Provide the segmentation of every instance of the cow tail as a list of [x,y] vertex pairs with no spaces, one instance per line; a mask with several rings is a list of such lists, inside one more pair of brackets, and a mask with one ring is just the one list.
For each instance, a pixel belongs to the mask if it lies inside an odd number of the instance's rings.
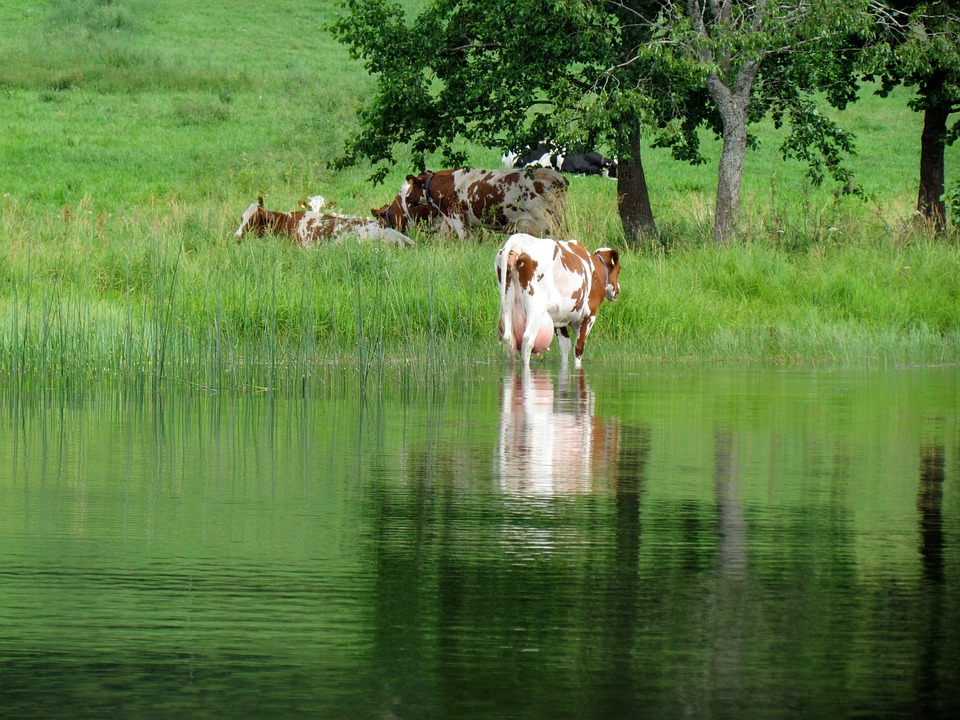
[[505,336],[507,306],[506,301],[506,290],[508,285],[507,278],[508,271],[505,254],[507,249],[503,248],[498,253],[495,264],[496,269],[500,304],[498,321],[497,336],[500,341],[506,344],[506,334]]
[[507,253],[506,264],[506,287],[504,300],[506,307],[508,321],[503,331],[505,341],[513,351],[520,351],[522,344],[522,339],[527,320],[525,306],[521,297],[520,272],[517,265],[521,256],[528,257],[524,254],[511,247]]
[[516,264],[519,253],[508,245],[502,249],[498,258],[498,280],[500,284],[500,313],[498,325],[498,334],[502,343],[512,351],[519,350],[519,344],[516,337],[516,328],[525,326],[525,317],[523,305],[518,296],[519,289],[518,272]]

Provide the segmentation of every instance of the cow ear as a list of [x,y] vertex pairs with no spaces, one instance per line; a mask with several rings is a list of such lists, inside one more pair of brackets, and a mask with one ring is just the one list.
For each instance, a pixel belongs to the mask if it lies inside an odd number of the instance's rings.
[[409,173],[406,177],[406,181],[412,183],[416,181],[417,177]]
[[263,207],[264,203],[263,196],[261,195],[259,195],[257,201],[258,199],[258,203],[259,207]]
[[611,249],[610,252],[610,256],[611,266],[616,266],[619,262],[619,254],[617,250]]

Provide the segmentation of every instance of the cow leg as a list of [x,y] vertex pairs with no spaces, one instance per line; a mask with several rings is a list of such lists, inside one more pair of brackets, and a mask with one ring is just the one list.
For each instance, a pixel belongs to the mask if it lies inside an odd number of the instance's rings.
[[506,351],[512,368],[515,364],[517,349],[514,337],[514,303],[513,292],[509,291],[510,285],[513,281],[509,273],[504,250],[500,250],[494,262],[500,297],[500,311],[498,329],[500,340]]
[[465,239],[466,235],[465,223],[462,217],[455,216],[443,215],[446,224],[457,236],[461,240]]
[[506,307],[502,307],[498,325],[498,334],[512,366],[515,361],[516,349],[512,336],[512,330],[508,329],[512,327],[513,321],[512,316]]
[[528,322],[527,327],[524,332],[521,347],[522,367],[528,371],[530,367],[530,360],[536,335],[536,329],[537,325]]
[[567,367],[569,360],[569,352],[572,344],[569,332],[566,326],[554,328],[561,354],[561,367]]
[[505,317],[504,322],[504,328],[501,340],[507,354],[511,367],[515,366],[518,348],[513,334],[513,315],[508,313]]
[[575,368],[579,369],[581,366],[581,359],[584,349],[586,340],[590,333],[596,316],[589,316],[577,330],[577,342],[575,350]]
[[505,297],[501,287],[501,303],[500,314],[498,324],[498,332],[501,342],[509,354],[512,361],[516,351],[512,338],[513,328],[512,304],[509,298]]

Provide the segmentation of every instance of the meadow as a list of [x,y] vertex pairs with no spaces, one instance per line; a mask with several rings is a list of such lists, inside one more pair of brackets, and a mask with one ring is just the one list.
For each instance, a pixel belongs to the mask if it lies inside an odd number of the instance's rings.
[[[411,166],[400,161],[381,186],[368,181],[372,168],[332,169],[373,81],[322,28],[339,11],[336,3],[193,3],[182,0],[0,0],[0,380],[3,388],[82,391],[95,386],[307,393],[331,387],[344,372],[420,388],[451,364],[505,362],[495,335],[498,305],[492,258],[503,236],[480,232],[465,242],[415,233],[415,247],[401,250],[351,242],[302,250],[276,237],[233,239],[241,210],[261,193],[272,210],[294,210],[298,199],[321,193],[345,213],[365,215],[391,198]],[[626,248],[616,212],[616,183],[602,178],[571,178],[568,234],[587,245],[623,248],[622,299],[602,308],[584,359],[589,362],[785,362],[864,366],[956,363],[960,358],[960,248],[955,230],[936,239],[914,217],[921,117],[909,109],[906,90],[882,100],[865,88],[860,101],[838,116],[856,134],[858,153],[850,162],[870,199],[842,198],[809,183],[800,164],[780,158],[775,127],[757,127],[760,148],[748,154],[744,186],[743,239],[726,248],[709,242],[716,164],[690,167],[653,148],[643,156],[662,239],[646,247]],[[500,150],[468,146],[472,165],[498,168]],[[960,148],[948,151],[947,183],[956,183]],[[718,143],[705,135],[706,148],[716,158]]]

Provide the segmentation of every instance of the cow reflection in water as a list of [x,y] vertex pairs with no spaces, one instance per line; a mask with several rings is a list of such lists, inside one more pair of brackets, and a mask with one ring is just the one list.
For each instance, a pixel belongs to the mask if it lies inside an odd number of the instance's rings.
[[499,475],[502,489],[511,493],[548,495],[589,491],[612,485],[618,450],[618,427],[615,419],[605,420],[594,415],[595,397],[582,372],[578,371],[571,377],[568,372],[561,372],[555,388],[553,376],[547,370],[506,375],[502,387],[499,456]]

